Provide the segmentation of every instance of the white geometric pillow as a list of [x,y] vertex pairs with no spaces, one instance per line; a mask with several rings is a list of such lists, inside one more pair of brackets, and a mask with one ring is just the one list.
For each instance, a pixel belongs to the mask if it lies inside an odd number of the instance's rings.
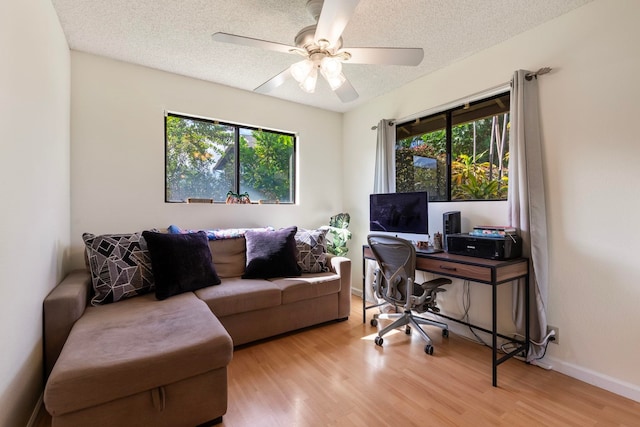
[[301,268],[303,273],[311,273],[324,272],[328,271],[326,264],[326,229],[310,230],[299,228],[295,236],[296,244],[298,250],[297,257],[298,264]]
[[109,234],[97,236],[85,232],[82,237],[85,243],[87,258],[91,274],[94,295],[91,300],[92,305],[106,304],[146,293],[154,289],[154,281],[150,256],[144,239],[140,233],[126,234]]

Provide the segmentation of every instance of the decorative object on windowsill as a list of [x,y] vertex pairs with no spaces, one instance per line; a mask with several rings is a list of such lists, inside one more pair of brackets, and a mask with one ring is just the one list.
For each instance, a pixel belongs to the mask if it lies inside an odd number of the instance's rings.
[[226,204],[251,204],[250,198],[248,193],[243,193],[241,194],[230,191],[227,194],[226,200]]
[[211,204],[215,201],[211,198],[188,198],[186,202],[190,204],[195,203],[206,203]]
[[352,233],[347,229],[350,221],[350,215],[347,213],[340,213],[330,218],[329,226],[324,226],[328,229],[327,236],[327,252],[339,256],[346,256],[348,249],[346,245],[348,240],[351,239]]
[[258,202],[258,204],[280,204],[280,201],[277,199],[273,200],[265,199],[260,199]]

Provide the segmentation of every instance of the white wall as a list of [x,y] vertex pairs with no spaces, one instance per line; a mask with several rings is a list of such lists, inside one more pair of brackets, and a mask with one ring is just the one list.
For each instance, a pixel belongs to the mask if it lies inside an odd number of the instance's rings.
[[[516,69],[536,70],[544,66],[553,67],[553,72],[539,80],[549,235],[550,277],[547,321],[560,329],[560,345],[549,345],[547,359],[556,369],[640,401],[640,373],[636,359],[640,351],[640,270],[636,245],[640,238],[636,217],[640,209],[637,172],[640,147],[636,122],[640,112],[640,83],[640,57],[638,53],[640,2],[632,0],[598,0],[492,48],[488,49],[405,86],[344,115],[345,209],[351,213],[354,238],[351,246],[354,260],[354,284],[361,283],[358,255],[367,233],[367,194],[372,190],[375,133],[369,129],[381,118],[402,118],[484,90],[508,81]],[[467,202],[461,206],[443,206],[431,218],[432,224],[441,224],[440,211],[459,209],[466,217],[475,216],[470,225],[481,222],[493,211],[497,223],[503,222],[505,205],[497,202],[489,207]],[[479,290],[472,304],[484,303]],[[445,305],[449,296],[459,297],[459,292],[444,293]],[[357,158],[361,168],[349,167]]]
[[[246,227],[271,225],[277,227],[292,225],[309,228],[328,223],[329,217],[341,210],[342,161],[341,157],[342,115],[279,100],[269,97],[74,51],[71,55],[72,79],[72,155],[71,178],[72,207],[71,241],[74,267],[82,264],[82,232],[96,233],[131,232],[155,227],[164,229],[171,224],[189,228]],[[164,110],[292,132],[299,134],[298,153],[298,205],[233,205],[169,204],[164,202]]]
[[69,243],[70,200],[69,189],[69,114],[70,68],[69,51],[57,17],[50,2],[41,0],[11,0],[3,3],[0,22],[0,127],[2,134],[0,141],[0,236],[0,388],[0,426],[25,426],[42,391],[42,300],[64,273]]

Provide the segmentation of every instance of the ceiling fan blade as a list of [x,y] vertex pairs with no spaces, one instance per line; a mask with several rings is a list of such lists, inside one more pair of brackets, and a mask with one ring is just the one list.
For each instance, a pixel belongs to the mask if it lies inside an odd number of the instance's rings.
[[347,79],[339,88],[335,90],[335,92],[342,102],[345,103],[353,101],[357,99],[359,95],[355,89]]
[[325,0],[317,24],[315,36],[316,41],[323,39],[328,40],[333,46],[340,38],[359,1],[360,0]]
[[240,45],[259,48],[286,53],[290,53],[291,50],[296,48],[292,46],[263,40],[219,32],[212,34],[212,39],[216,41]]
[[351,54],[351,58],[344,63],[372,64],[389,65],[399,65],[416,66],[420,64],[424,57],[424,52],[422,48],[349,48],[345,50]]
[[287,79],[291,77],[290,69],[288,68],[283,71],[261,85],[254,89],[254,92],[265,94],[270,92],[278,87],[284,83]]

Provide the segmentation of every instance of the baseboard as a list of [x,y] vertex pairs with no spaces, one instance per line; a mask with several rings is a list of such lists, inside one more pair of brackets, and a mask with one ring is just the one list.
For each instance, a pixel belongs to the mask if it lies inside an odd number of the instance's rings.
[[43,394],[41,394],[37,402],[30,418],[26,426],[27,427],[34,427],[36,424],[40,410],[41,410],[43,403]]
[[[546,356],[539,364],[541,368],[554,370],[558,372],[621,396],[635,401],[640,403],[640,386],[617,379],[555,358],[551,356]],[[468,331],[464,329],[457,330],[456,325],[451,325],[450,328],[454,333],[464,336],[468,336]],[[362,290],[352,288],[352,294],[357,296],[362,297]]]
[[623,381],[576,365],[565,362],[547,355],[543,360],[551,365],[553,370],[587,383],[640,403],[640,386]]

